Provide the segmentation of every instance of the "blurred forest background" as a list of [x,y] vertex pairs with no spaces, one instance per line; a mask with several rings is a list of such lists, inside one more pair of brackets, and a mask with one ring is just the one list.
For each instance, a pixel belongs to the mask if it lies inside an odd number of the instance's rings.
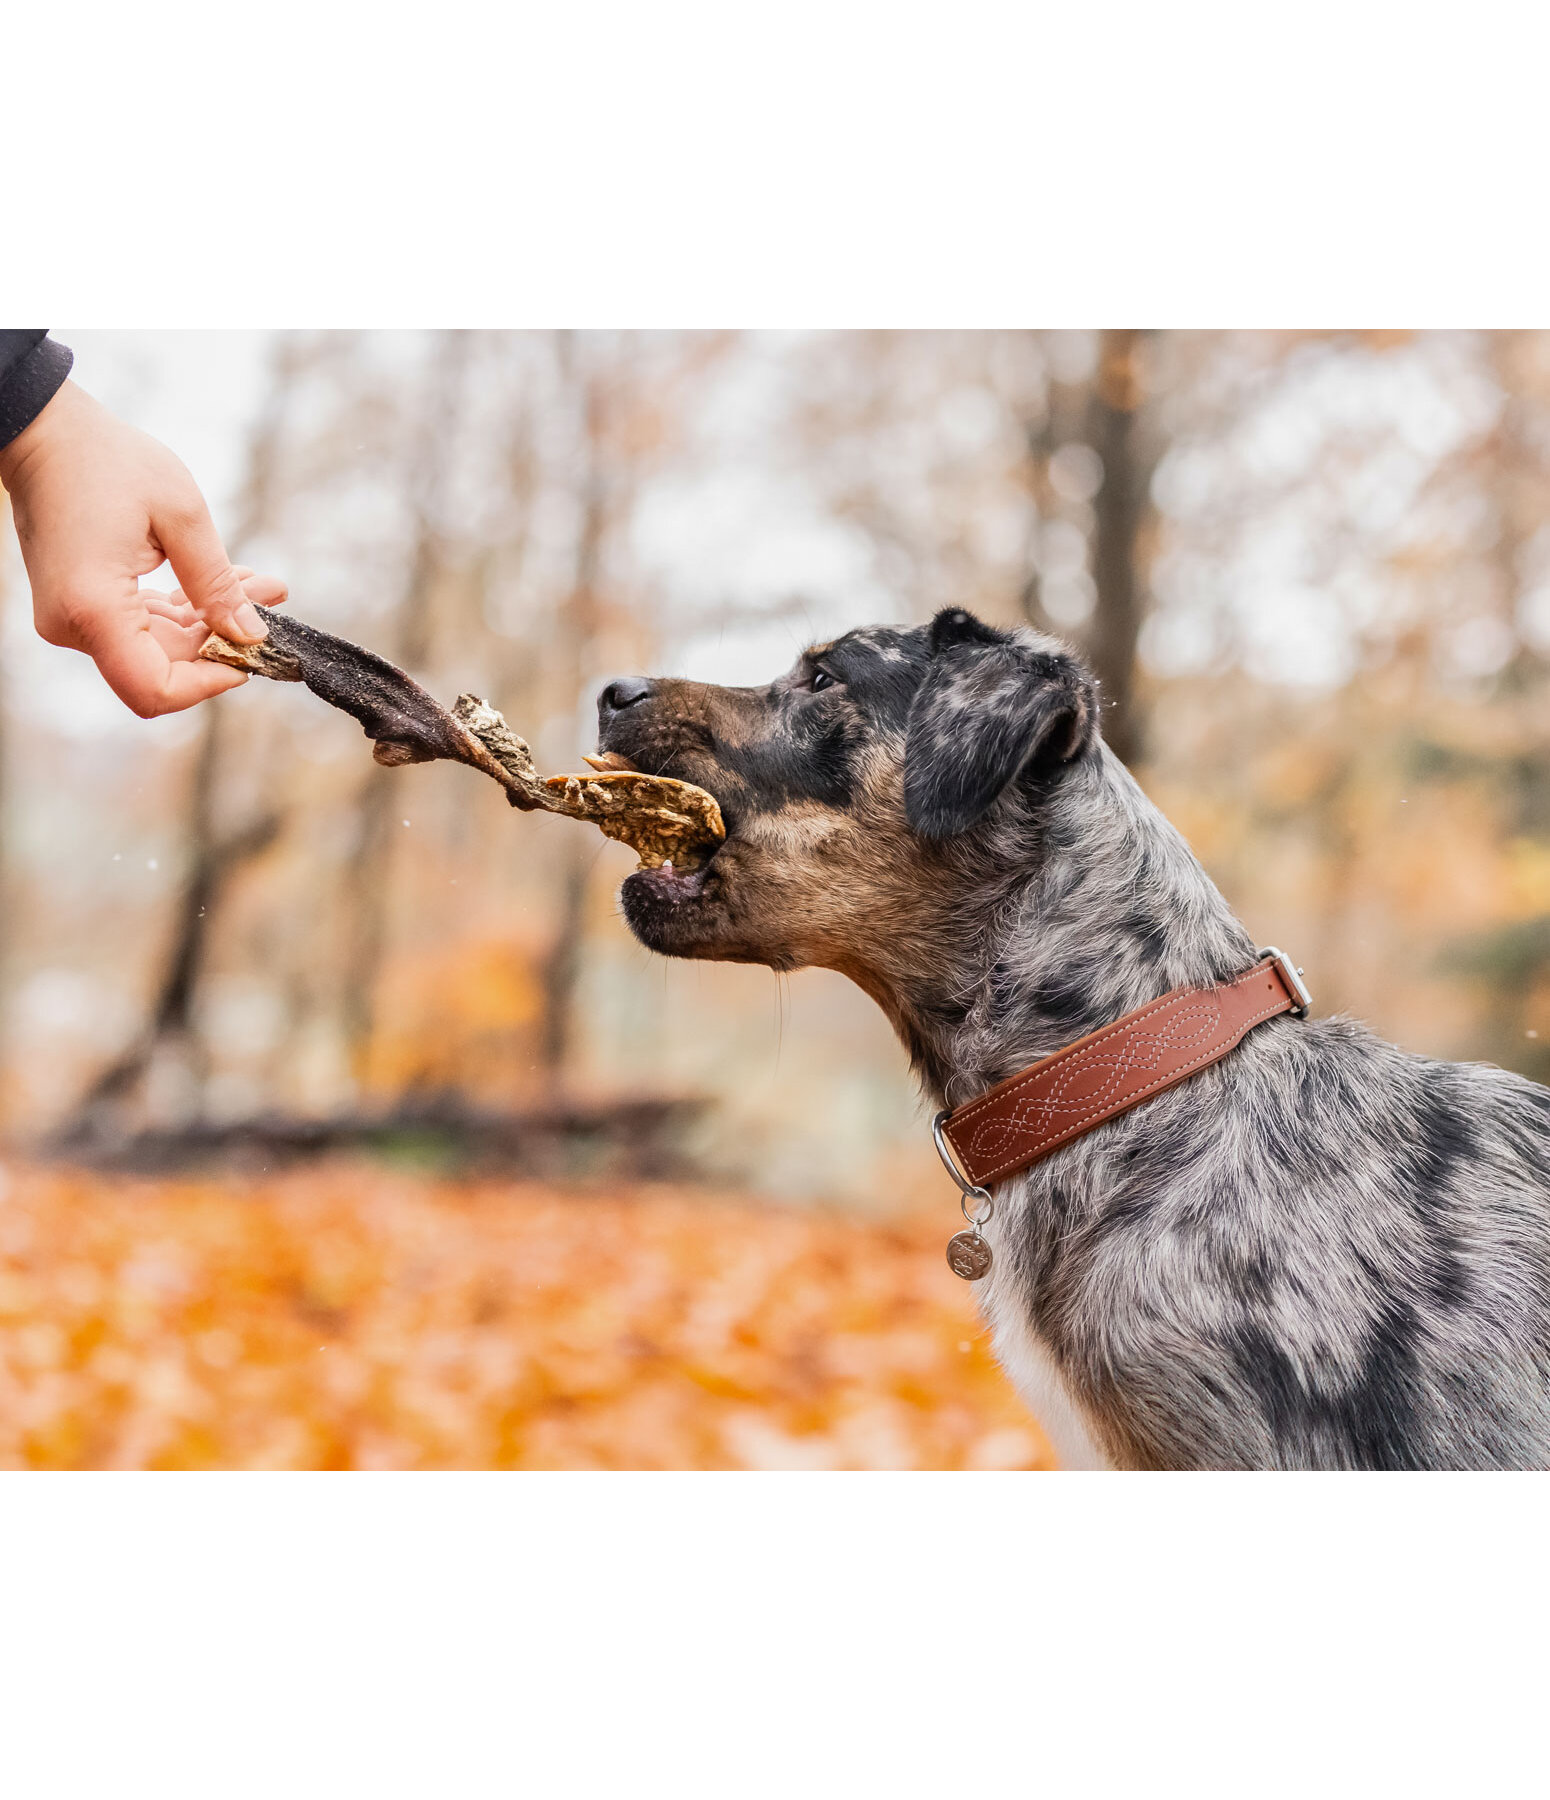
[[[186,716],[144,724],[120,710],[87,664],[31,637],[21,563],[7,534],[0,743],[0,1116],[12,1169],[0,1214],[0,1462],[540,1466],[1043,1466],[1049,1454],[988,1361],[970,1297],[940,1261],[955,1216],[901,1052],[877,1012],[837,976],[662,963],[632,944],[613,902],[631,854],[566,821],[509,812],[498,790],[454,766],[379,769],[354,724],[301,691],[259,682]],[[769,680],[808,639],[960,603],[999,623],[1033,622],[1083,646],[1104,682],[1107,733],[1249,923],[1304,964],[1320,1011],[1350,1010],[1411,1049],[1550,1074],[1550,333],[1107,332],[70,334],[83,385],[178,448],[208,491],[234,557],[288,578],[295,613],[389,655],[445,702],[466,688],[490,698],[556,772],[593,746],[595,692],[614,674],[653,670],[742,683]]]

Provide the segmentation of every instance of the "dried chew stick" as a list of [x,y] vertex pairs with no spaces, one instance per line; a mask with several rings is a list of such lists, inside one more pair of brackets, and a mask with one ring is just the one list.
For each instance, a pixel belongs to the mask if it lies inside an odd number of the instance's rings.
[[668,862],[687,870],[702,864],[726,835],[718,804],[710,794],[689,784],[634,771],[618,757],[591,759],[603,772],[541,778],[526,744],[494,709],[473,695],[460,695],[450,713],[408,676],[380,656],[281,612],[259,607],[270,635],[258,645],[236,646],[214,635],[200,648],[200,657],[277,680],[303,683],[319,697],[356,718],[374,743],[374,760],[388,766],[442,759],[466,762],[502,784],[513,807],[557,813],[593,822],[607,835],[632,846],[647,868]]

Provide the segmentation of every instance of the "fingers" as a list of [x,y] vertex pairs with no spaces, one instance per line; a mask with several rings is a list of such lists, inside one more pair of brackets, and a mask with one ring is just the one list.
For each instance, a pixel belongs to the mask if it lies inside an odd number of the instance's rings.
[[[179,587],[168,593],[155,588],[143,587],[138,590],[140,600],[153,615],[174,619],[183,624],[195,623],[200,617]],[[275,606],[283,603],[288,596],[287,584],[277,576],[255,575],[251,569],[238,565],[233,571],[241,581],[244,594],[248,600],[264,606]]]
[[202,623],[183,628],[160,616],[147,618],[142,625],[101,635],[88,649],[104,679],[123,702],[144,719],[179,711],[245,683],[245,673],[196,658],[198,649],[207,633]]
[[185,661],[194,659],[210,635],[207,626],[195,617],[182,623],[153,614],[148,623],[148,628],[153,641],[159,645],[169,661]]
[[271,575],[256,575],[249,571],[241,572],[243,589],[248,600],[270,607],[282,605],[288,597],[288,586],[282,578]]
[[193,625],[199,622],[198,617],[191,605],[177,592],[166,594],[154,589],[140,589],[140,597],[148,612],[154,616],[173,620],[183,625]]
[[209,628],[240,644],[261,641],[268,631],[244,592],[243,584],[229,561],[201,496],[191,486],[182,504],[153,517],[152,526],[178,580],[183,595]]

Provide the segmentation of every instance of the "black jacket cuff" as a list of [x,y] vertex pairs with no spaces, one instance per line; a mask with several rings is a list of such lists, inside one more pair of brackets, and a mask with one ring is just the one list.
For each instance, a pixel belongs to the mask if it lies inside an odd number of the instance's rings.
[[[0,352],[0,449],[4,447],[31,424],[67,378],[74,362],[71,350],[49,339],[45,333],[0,332],[0,339],[24,340],[14,346],[21,353],[6,366],[8,359]],[[36,339],[28,346],[25,339]]]

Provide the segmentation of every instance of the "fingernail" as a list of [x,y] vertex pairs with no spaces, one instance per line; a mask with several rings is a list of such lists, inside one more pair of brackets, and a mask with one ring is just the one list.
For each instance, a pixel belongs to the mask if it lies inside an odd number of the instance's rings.
[[261,639],[267,636],[267,628],[253,604],[244,601],[236,610],[233,616],[234,622],[241,630],[253,638]]

